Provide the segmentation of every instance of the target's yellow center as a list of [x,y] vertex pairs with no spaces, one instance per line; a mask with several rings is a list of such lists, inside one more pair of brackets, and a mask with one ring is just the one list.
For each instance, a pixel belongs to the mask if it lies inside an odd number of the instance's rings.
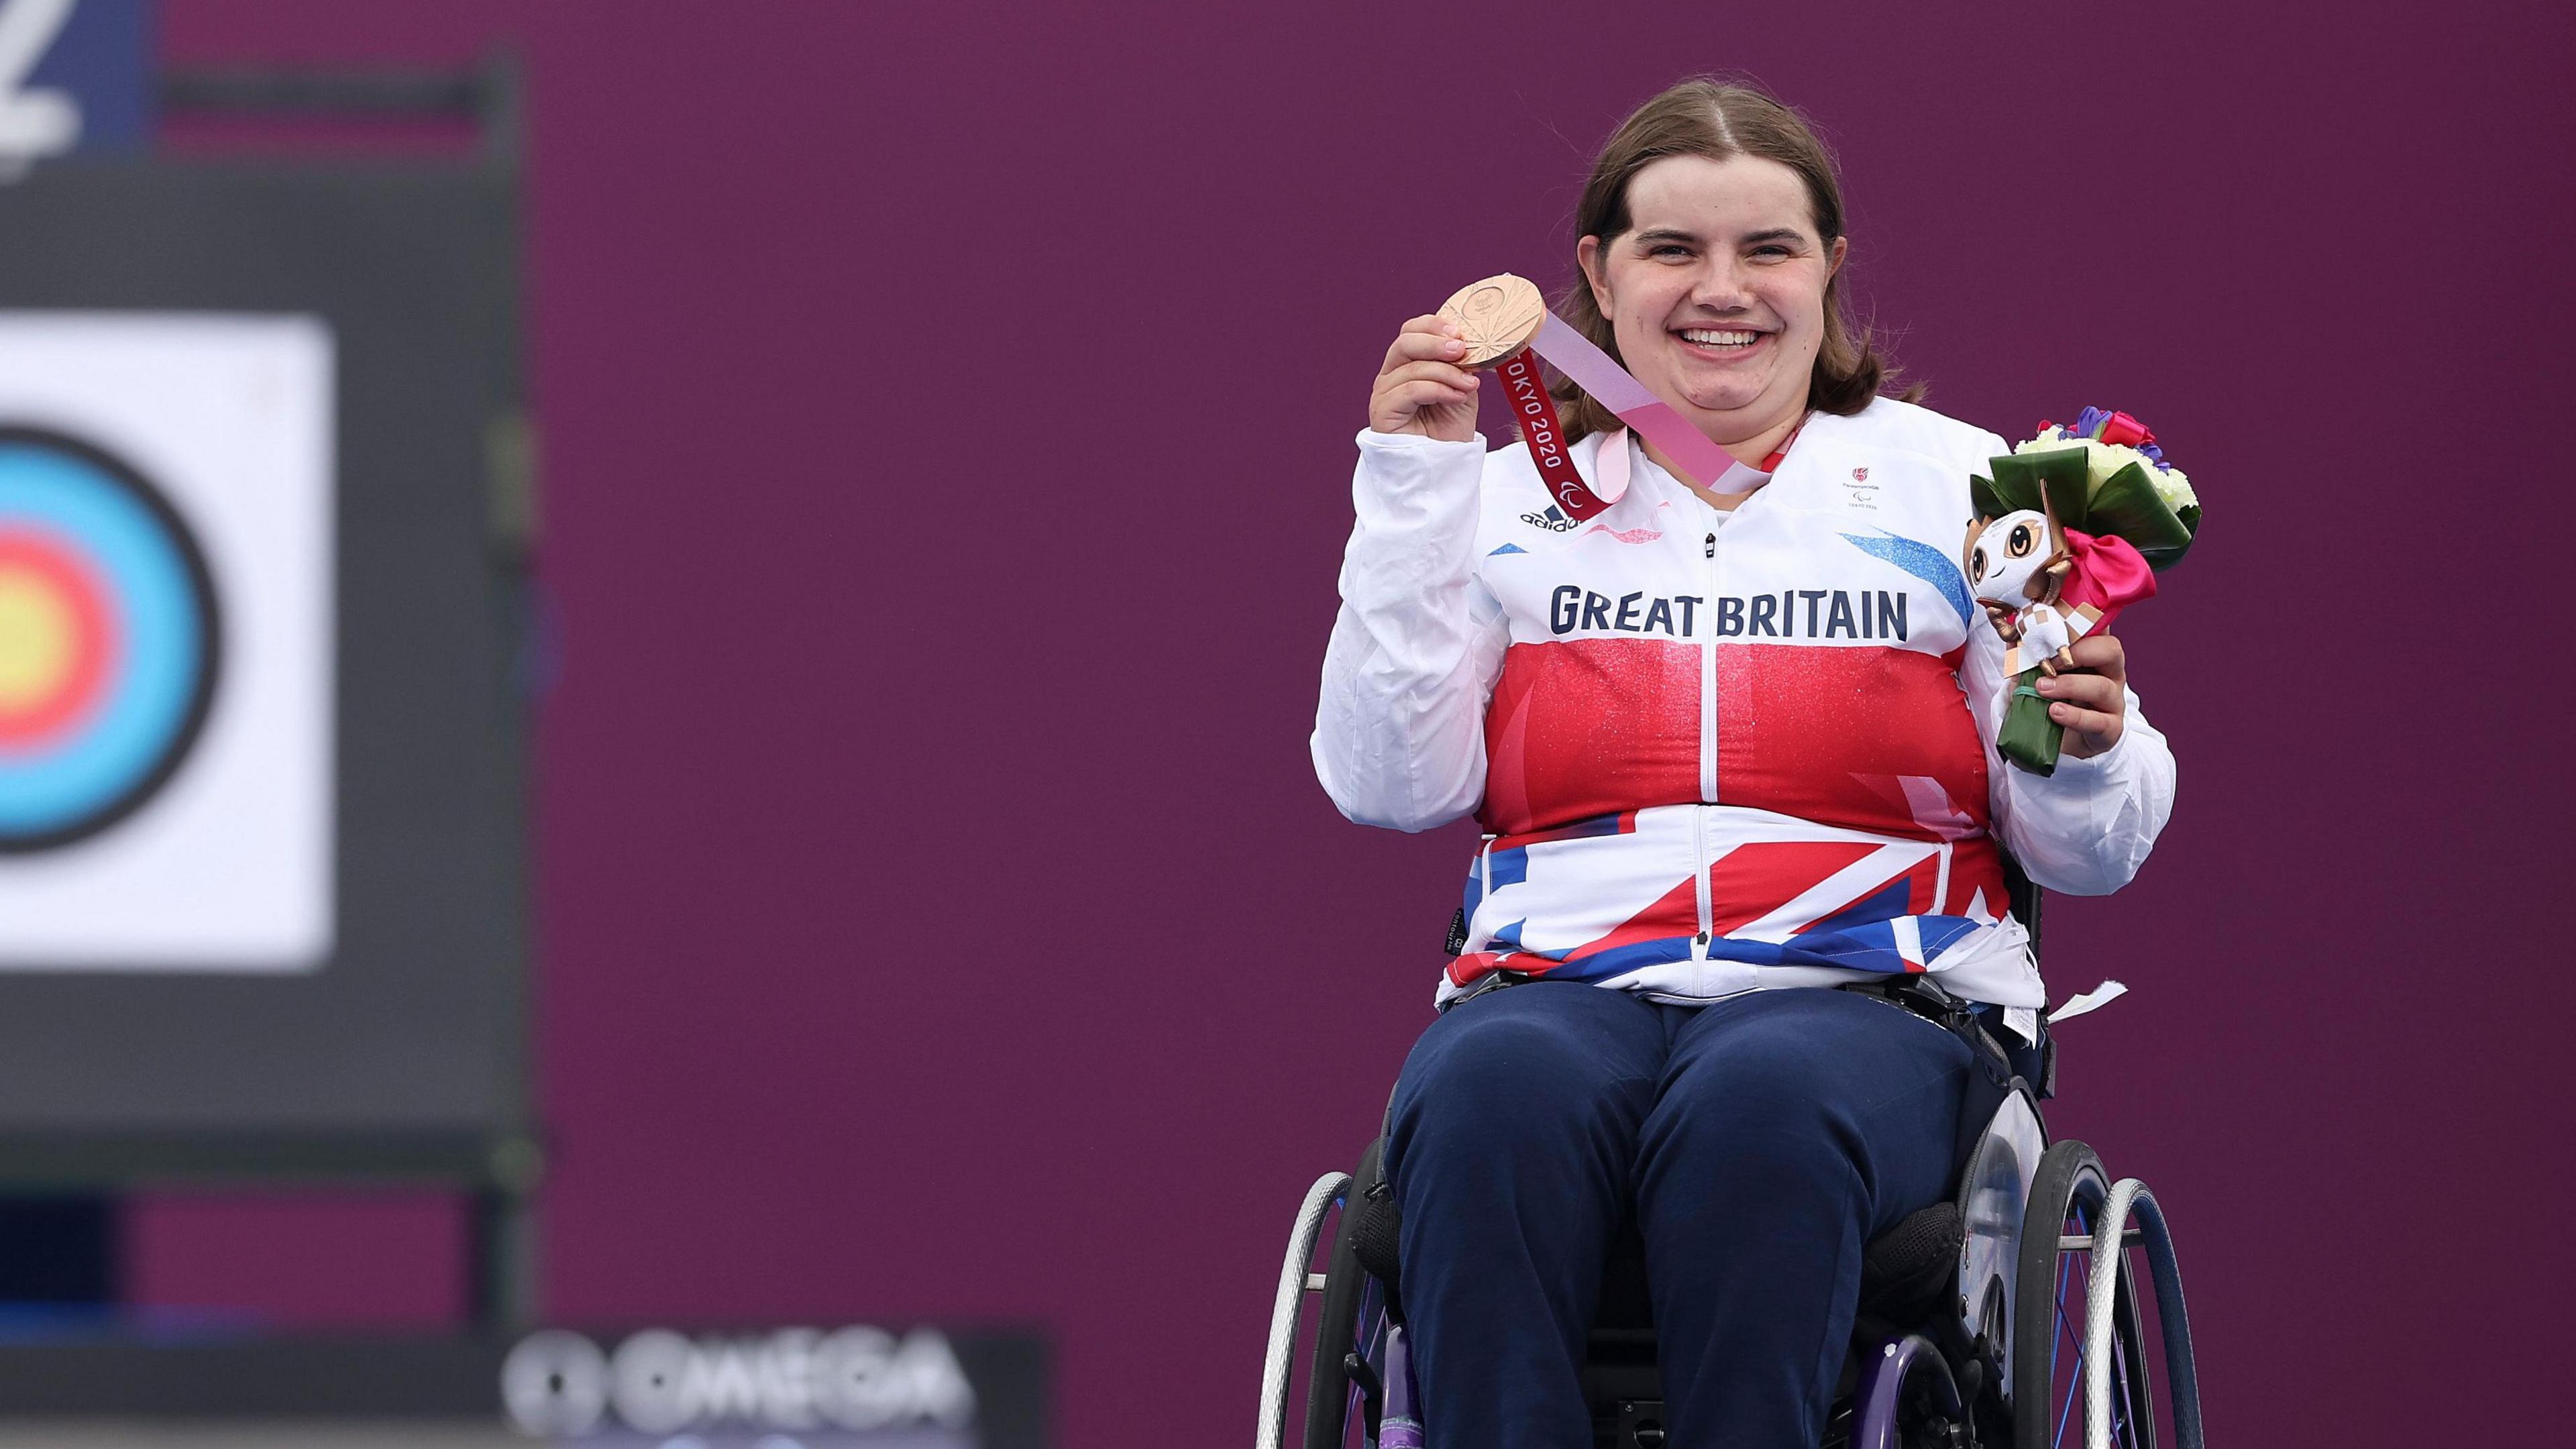
[[41,706],[62,688],[74,668],[78,628],[74,612],[53,581],[28,568],[0,565],[0,712],[27,710]]

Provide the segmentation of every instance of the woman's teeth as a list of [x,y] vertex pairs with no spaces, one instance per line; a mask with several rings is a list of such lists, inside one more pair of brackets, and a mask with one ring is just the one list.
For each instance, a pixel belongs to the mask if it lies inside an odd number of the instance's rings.
[[1761,334],[1753,331],[1686,329],[1678,333],[1684,340],[1697,345],[1710,346],[1749,346],[1759,340]]

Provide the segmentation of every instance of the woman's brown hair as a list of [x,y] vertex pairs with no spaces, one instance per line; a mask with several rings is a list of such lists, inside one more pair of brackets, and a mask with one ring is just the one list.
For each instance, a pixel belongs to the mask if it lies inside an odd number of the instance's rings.
[[[1603,246],[1632,227],[1626,196],[1631,179],[1649,164],[1668,156],[1693,155],[1719,161],[1741,155],[1770,159],[1791,168],[1804,183],[1821,241],[1828,246],[1843,233],[1843,205],[1832,159],[1803,116],[1750,86],[1703,77],[1682,81],[1644,104],[1621,124],[1596,159],[1575,214],[1575,235],[1598,237]],[[1869,333],[1845,318],[1840,271],[1827,281],[1822,304],[1823,339],[1812,370],[1809,405],[1816,410],[1848,416],[1862,411],[1896,372],[1879,354]],[[1601,312],[1587,282],[1580,275],[1559,302],[1559,316],[1613,356],[1619,355],[1612,325]],[[1620,426],[1614,414],[1562,378],[1551,389],[1563,405],[1568,440]],[[1903,394],[1908,402],[1921,394],[1918,386]]]

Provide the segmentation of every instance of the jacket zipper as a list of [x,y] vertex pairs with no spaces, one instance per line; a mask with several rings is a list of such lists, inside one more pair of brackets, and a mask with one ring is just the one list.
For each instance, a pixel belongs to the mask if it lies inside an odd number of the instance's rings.
[[1694,877],[1698,932],[1693,948],[1693,960],[1705,960],[1712,938],[1713,914],[1710,880],[1711,865],[1706,830],[1706,810],[1717,798],[1716,620],[1718,571],[1716,530],[1711,529],[1704,538],[1704,556],[1706,561],[1707,595],[1701,611],[1705,632],[1701,644],[1700,776],[1701,802],[1693,811],[1695,855]]
[[1717,533],[1713,529],[1705,535],[1704,554],[1706,560],[1707,598],[1702,615],[1708,624],[1702,643],[1700,746],[1700,783],[1702,804],[1714,804],[1718,797],[1716,671],[1717,647],[1714,627],[1717,611],[1718,568],[1717,559]]

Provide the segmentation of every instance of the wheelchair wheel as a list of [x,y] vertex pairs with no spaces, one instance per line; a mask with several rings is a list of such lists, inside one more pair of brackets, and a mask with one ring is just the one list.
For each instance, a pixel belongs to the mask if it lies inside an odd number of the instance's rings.
[[[2089,1247],[2064,1246],[2073,1239],[2093,1236],[2112,1197],[2112,1186],[2096,1153],[2080,1141],[2062,1140],[2046,1150],[2032,1185],[2019,1251],[2011,1352],[2014,1357],[2013,1449],[2070,1449],[2104,1440],[2079,1406],[2085,1398],[2085,1348],[2094,1265]],[[2107,1442],[2117,1449],[2154,1449],[2157,1441],[2151,1370],[2133,1279],[2124,1249],[2110,1283],[2111,1367]]]
[[1359,1262],[1354,1234],[1359,1196],[1380,1179],[1381,1140],[1370,1144],[1344,1191],[1320,1299],[1302,1435],[1303,1449],[1344,1449],[1360,1425],[1368,1438],[1374,1438],[1384,1321],[1383,1292]]
[[1345,1200],[1351,1179],[1337,1171],[1319,1178],[1307,1193],[1298,1210],[1276,1289],[1264,1361],[1256,1442],[1257,1449],[1283,1449],[1288,1413],[1287,1401],[1306,1299],[1320,1286],[1311,1271],[1313,1252],[1325,1221],[1337,1204]]
[[1856,1390],[1848,1406],[1830,1419],[1822,1441],[1823,1449],[1952,1449],[1980,1442],[1975,1436],[1972,1407],[1964,1402],[1958,1384],[1940,1350],[1924,1335],[1909,1334],[1885,1341],[1875,1353],[1864,1356],[1859,1365]]

